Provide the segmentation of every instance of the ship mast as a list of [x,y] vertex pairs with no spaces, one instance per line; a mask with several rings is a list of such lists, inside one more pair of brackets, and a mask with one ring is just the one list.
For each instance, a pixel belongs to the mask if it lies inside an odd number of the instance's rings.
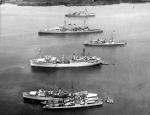
[[85,8],[86,13],[87,11],[86,6]]
[[73,90],[73,79],[72,82],[72,95],[74,91]]
[[[112,42],[114,38],[114,34],[112,34]],[[115,30],[114,31],[115,33]]]
[[84,21],[84,28],[85,26],[85,19]]
[[62,63],[64,63],[64,59],[65,57],[63,53],[62,58]]
[[40,59],[41,57],[41,49],[39,49],[40,53]]
[[66,29],[66,21],[64,21],[64,26]]

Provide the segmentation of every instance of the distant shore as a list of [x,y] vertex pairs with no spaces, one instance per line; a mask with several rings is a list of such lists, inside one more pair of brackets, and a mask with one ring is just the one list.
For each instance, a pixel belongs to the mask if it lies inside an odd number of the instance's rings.
[[127,3],[143,3],[150,2],[150,1],[133,1],[135,2],[131,1],[126,2],[112,1],[104,1],[90,2],[66,2],[68,1],[64,2],[49,1],[43,1],[45,2],[41,1],[30,2],[24,1],[3,1],[5,2],[1,2],[1,4],[9,3],[11,4],[15,4],[19,6],[55,6],[59,5],[70,6],[89,6],[104,5],[110,5],[114,4]]

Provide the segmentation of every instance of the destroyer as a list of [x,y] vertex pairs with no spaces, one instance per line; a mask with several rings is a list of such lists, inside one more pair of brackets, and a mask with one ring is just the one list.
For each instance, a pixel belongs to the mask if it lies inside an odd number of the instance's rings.
[[124,45],[127,43],[122,40],[118,41],[114,41],[114,40],[113,36],[111,39],[108,39],[104,38],[100,40],[101,39],[87,41],[84,42],[84,45],[89,46],[111,46]]
[[86,9],[86,7],[84,11],[80,11],[71,13],[71,12],[65,15],[67,17],[94,17],[95,15],[96,14],[92,12],[88,12]]
[[39,58],[30,60],[30,63],[31,67],[53,67],[51,68],[60,67],[85,67],[98,65],[103,63],[105,61],[103,61],[99,58],[95,56],[93,56],[85,55],[85,49],[83,49],[83,52],[81,56],[76,56],[74,53],[73,56],[69,59],[65,59],[65,57],[63,54],[62,59],[57,59],[57,58],[50,55],[48,56],[41,57],[41,49],[40,52],[40,56]]
[[103,104],[102,99],[99,99],[98,95],[95,93],[89,93],[86,91],[82,91],[80,92],[74,93],[73,95],[67,98],[63,99],[63,101],[55,102],[57,101],[52,101],[44,106],[43,109],[61,109],[76,108],[81,108],[85,107],[98,106]]
[[48,29],[41,30],[37,33],[42,34],[69,34],[73,33],[71,34],[85,33],[96,33],[103,32],[103,30],[101,29],[92,29],[87,26],[86,27],[84,22],[84,27],[78,26],[75,24],[71,25],[73,24],[68,24],[68,28],[67,26],[66,28],[66,21],[64,22],[65,24],[63,25],[59,25],[59,27],[50,28]]

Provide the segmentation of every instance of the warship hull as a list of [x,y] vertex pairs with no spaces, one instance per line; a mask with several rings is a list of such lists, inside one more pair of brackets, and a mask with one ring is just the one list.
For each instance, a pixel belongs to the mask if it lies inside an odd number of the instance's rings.
[[63,98],[62,97],[58,97],[46,96],[30,95],[29,92],[23,92],[22,94],[24,99],[27,100],[37,101],[40,102],[47,101],[56,100],[60,100],[60,102]]
[[54,98],[50,97],[42,97],[31,95],[28,94],[28,92],[23,92],[22,94],[24,99],[34,100],[38,101],[42,101],[51,100]]
[[91,62],[78,62],[64,63],[56,63],[56,64],[45,62],[47,63],[43,62],[35,62],[32,60],[30,60],[30,63],[31,67],[47,67],[56,68],[54,67],[58,68],[62,68],[65,67],[63,68],[67,67],[65,68],[70,67],[86,67],[93,66],[101,64],[101,62],[95,62],[97,61]]
[[65,17],[95,17],[94,13],[93,15],[65,15]]
[[48,31],[42,30],[37,33],[41,34],[74,34],[87,33],[99,33],[104,31],[100,29],[93,29],[95,30],[83,31]]
[[96,44],[84,43],[85,46],[114,46],[121,45],[125,45],[127,43],[112,43],[102,44],[98,43],[100,44]]

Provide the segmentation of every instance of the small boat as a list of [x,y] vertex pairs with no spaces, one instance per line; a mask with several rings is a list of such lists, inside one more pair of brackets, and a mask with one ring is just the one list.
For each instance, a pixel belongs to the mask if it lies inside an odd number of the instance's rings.
[[84,11],[80,11],[71,13],[71,12],[65,15],[65,17],[94,17],[95,15],[96,14],[92,12],[88,12],[86,9],[86,7]]
[[50,91],[42,89],[41,89],[37,91],[23,92],[22,94],[24,99],[27,99],[35,101],[43,101],[50,100],[54,100],[54,99],[59,101],[63,100],[61,99],[64,98],[68,97],[69,93],[64,91],[62,91],[59,87],[59,90],[57,91]]
[[[48,56],[41,57],[41,56],[40,54],[40,58],[30,60],[30,63],[31,67],[47,67],[56,68],[71,67],[86,67],[93,66],[97,65],[102,64],[103,61],[98,57],[94,56],[85,55],[85,49],[83,49],[83,54],[80,56],[76,56],[74,53],[72,57],[71,55],[71,58],[67,59],[66,60],[64,55],[63,54],[62,59],[57,59],[57,58],[50,55]],[[41,51],[40,49],[40,53],[41,55]]]
[[95,93],[89,93],[86,91],[82,91],[80,92],[74,93],[72,98],[69,98],[60,103],[50,103],[44,106],[43,109],[63,109],[76,108],[91,107],[95,106],[99,106],[103,104],[102,99],[99,99],[97,94]]
[[106,104],[107,103],[113,104],[114,103],[113,99],[110,99],[109,96],[106,100]]
[[94,40],[86,41],[85,40],[84,45],[89,46],[111,46],[124,45],[127,43],[122,40],[118,41],[114,41],[114,40],[113,36],[111,39],[107,39],[105,38]]
[[109,62],[102,61],[101,64],[104,65],[109,65]]
[[87,33],[99,33],[104,31],[101,29],[92,29],[87,26],[86,27],[84,23],[84,27],[78,26],[75,24],[71,25],[73,24],[68,24],[68,27],[66,27],[66,21],[64,22],[65,24],[63,25],[59,25],[59,27],[55,27],[47,29],[40,30],[38,33],[41,34],[72,34]]

